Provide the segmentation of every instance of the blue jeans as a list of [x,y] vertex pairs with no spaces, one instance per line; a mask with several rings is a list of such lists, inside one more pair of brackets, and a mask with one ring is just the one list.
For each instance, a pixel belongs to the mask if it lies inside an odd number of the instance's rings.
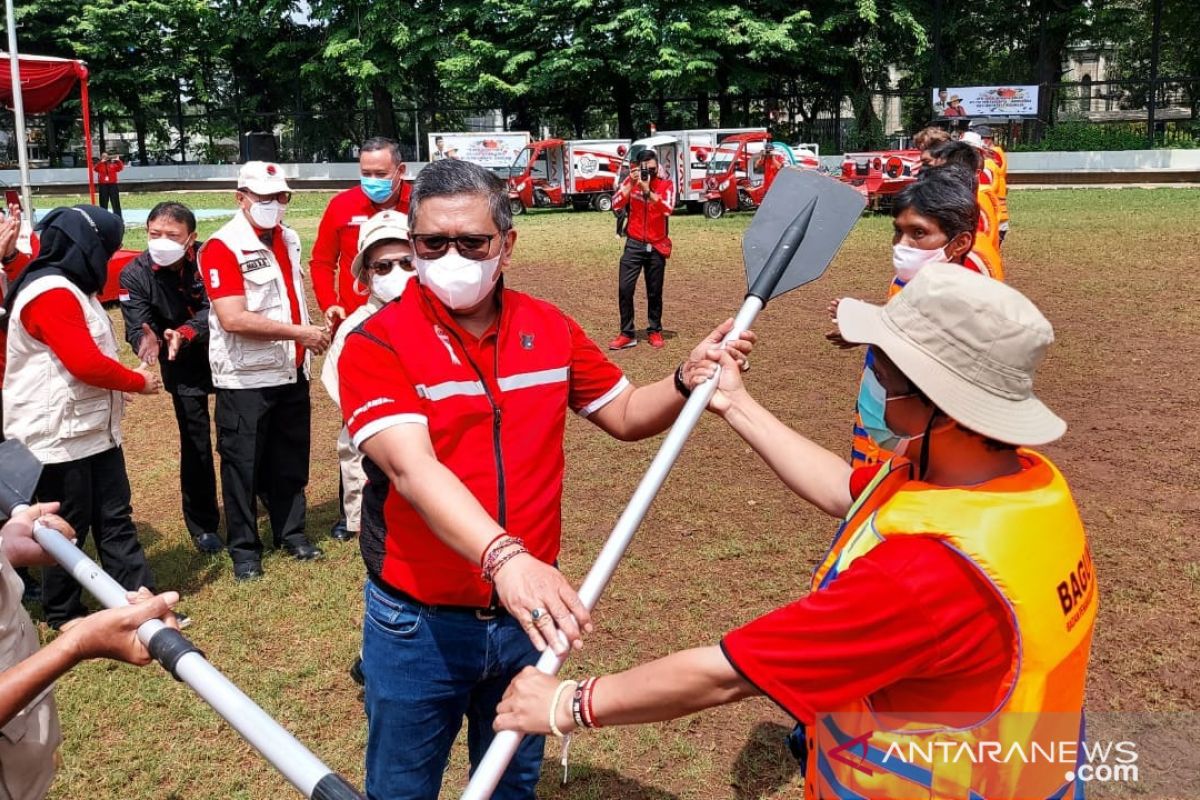
[[[449,753],[465,716],[468,722],[469,759],[473,770],[492,741],[495,709],[512,678],[525,666],[534,664],[539,654],[518,622],[506,613],[484,621],[471,611],[427,606],[393,597],[366,581],[362,655],[368,732],[366,756],[366,791],[370,800],[437,800]],[[544,749],[544,737],[525,737],[492,798],[496,800],[534,800]]]

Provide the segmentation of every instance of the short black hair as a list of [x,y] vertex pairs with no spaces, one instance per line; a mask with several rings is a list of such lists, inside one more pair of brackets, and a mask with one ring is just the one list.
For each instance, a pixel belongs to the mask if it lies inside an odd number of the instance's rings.
[[152,208],[147,218],[147,225],[161,217],[165,217],[179,223],[186,225],[189,233],[195,233],[197,226],[196,217],[192,210],[182,203],[171,201],[159,202]]
[[489,203],[490,215],[497,229],[502,232],[512,229],[512,214],[507,183],[490,170],[471,162],[453,159],[443,159],[431,163],[421,169],[414,182],[409,203],[408,222],[410,230],[416,230],[419,210],[423,202],[430,198],[469,194],[481,197]]
[[435,137],[435,142],[440,142],[444,141],[444,137],[439,135]]
[[401,153],[399,143],[395,140],[388,137],[380,136],[375,136],[369,138],[363,142],[360,148],[360,153],[384,150],[389,150],[393,164],[400,164],[404,162]]
[[928,152],[932,158],[947,165],[960,165],[977,174],[984,166],[982,154],[978,149],[961,141],[947,141],[933,147]]
[[652,148],[647,148],[638,153],[635,159],[636,163],[644,163],[650,160],[658,161],[658,153]]
[[917,213],[935,220],[949,240],[964,232],[973,232],[977,226],[979,210],[975,191],[973,187],[974,176],[962,167],[955,166],[928,167],[922,170],[919,179],[897,194],[893,204],[893,216],[897,217],[904,211],[911,208]]

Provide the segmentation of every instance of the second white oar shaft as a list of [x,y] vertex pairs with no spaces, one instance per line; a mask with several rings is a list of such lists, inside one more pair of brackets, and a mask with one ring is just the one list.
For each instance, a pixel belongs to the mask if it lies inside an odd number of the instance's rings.
[[[593,610],[677,459],[686,441],[706,409],[719,381],[720,371],[718,367],[717,375],[694,389],[614,528],[579,590],[579,598],[589,611]],[[523,735],[510,731],[504,731],[496,735],[462,796],[462,800],[488,800],[491,796],[516,752]],[[756,296],[748,296],[734,321],[733,326],[722,345],[737,338],[750,327],[763,305],[763,301]],[[548,647],[537,662],[537,669],[548,674],[556,674],[565,660]]]

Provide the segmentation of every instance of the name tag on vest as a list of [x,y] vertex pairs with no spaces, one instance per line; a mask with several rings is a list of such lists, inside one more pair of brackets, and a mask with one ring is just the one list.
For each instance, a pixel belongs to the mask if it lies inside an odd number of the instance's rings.
[[243,274],[260,269],[272,267],[272,263],[266,251],[254,251],[264,253],[261,256],[244,261],[240,265],[240,269]]

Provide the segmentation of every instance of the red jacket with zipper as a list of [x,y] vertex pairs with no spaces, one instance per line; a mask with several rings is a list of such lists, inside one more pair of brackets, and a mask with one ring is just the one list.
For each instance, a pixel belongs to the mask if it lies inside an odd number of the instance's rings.
[[[546,563],[555,564],[559,552],[564,461],[563,438],[568,408],[586,416],[615,398],[629,383],[572,319],[549,303],[501,287],[501,310],[496,324],[478,339],[461,327],[433,295],[413,279],[399,299],[388,304],[349,335],[339,361],[340,400],[351,437],[357,446],[391,425],[426,424],[437,459],[451,470],[486,510],[507,532],[522,537],[531,553]],[[481,579],[479,565],[462,557],[439,539],[368,457],[364,463],[369,483],[364,493],[360,545],[371,578],[427,604],[482,607],[489,605],[493,587]]]
[[[650,182],[651,195],[657,195],[658,200],[646,199],[635,186],[628,196],[624,196],[619,192],[614,195],[612,207],[617,211],[628,206],[628,216],[626,235],[630,240],[649,244],[666,259],[671,255],[672,243],[668,234],[668,219],[673,211],[675,200],[675,187],[671,180],[656,175]],[[633,178],[629,178],[625,183],[630,183]]]

